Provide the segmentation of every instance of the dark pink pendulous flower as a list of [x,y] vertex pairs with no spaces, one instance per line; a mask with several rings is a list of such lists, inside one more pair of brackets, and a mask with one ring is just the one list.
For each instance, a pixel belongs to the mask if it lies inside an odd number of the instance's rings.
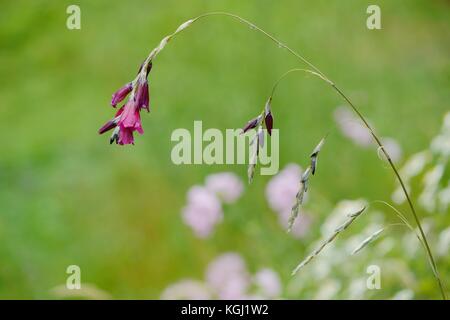
[[114,119],[109,121],[98,130],[99,134],[102,134],[116,127],[117,126],[117,122],[116,119]]
[[114,142],[121,145],[134,144],[134,138],[133,134],[134,130],[143,135],[143,131],[140,116],[140,110],[136,104],[133,100],[129,100],[126,104],[119,109],[114,119],[109,121],[101,128],[100,127],[99,133],[101,134],[115,128],[111,137],[110,141],[111,145]]
[[[127,84],[114,93],[112,97],[111,104],[114,107],[129,95],[128,101],[117,111],[113,119],[105,123],[98,131],[101,134],[114,129],[111,136],[110,141],[111,145],[114,142],[119,145],[134,144],[134,132],[136,131],[141,134],[143,134],[143,132],[140,115],[141,108],[149,111],[149,91],[147,79],[149,73],[152,68],[152,63],[150,60],[148,63],[144,62],[139,69],[137,79]],[[142,69],[146,65],[144,74]]]
[[131,83],[127,83],[126,85],[121,88],[112,95],[111,105],[114,107],[116,107],[116,105],[125,99],[128,94],[132,91],[132,87],[133,88]]

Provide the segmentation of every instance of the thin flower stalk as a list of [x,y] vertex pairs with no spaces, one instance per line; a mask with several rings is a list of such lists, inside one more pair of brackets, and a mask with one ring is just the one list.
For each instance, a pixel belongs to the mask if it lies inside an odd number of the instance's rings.
[[[341,89],[313,64],[307,59],[273,36],[249,21],[237,15],[226,12],[209,12],[196,17],[185,22],[178,27],[175,32],[165,37],[155,49],[153,49],[145,60],[141,69],[137,77],[132,83],[133,88],[130,94],[130,99],[134,97],[137,87],[142,84],[142,80],[148,76],[146,72],[148,67],[169,42],[174,37],[196,22],[204,18],[215,16],[225,16],[230,17],[250,27],[263,35],[294,56],[313,70],[308,71],[318,76],[332,87],[349,105],[363,123],[386,158],[406,197],[411,213],[418,228],[420,237],[423,243],[434,275],[438,284],[443,299],[447,299],[443,283],[441,279],[430,247],[414,205],[403,181],[391,157],[378,136],[365,118],[356,106]],[[132,133],[140,127],[140,119],[135,115],[133,126],[128,128],[126,141],[133,144]],[[119,141],[124,142],[123,125],[119,124]],[[133,108],[140,110],[138,105]],[[131,131],[131,140],[129,135]],[[139,81],[138,85],[135,84]]]

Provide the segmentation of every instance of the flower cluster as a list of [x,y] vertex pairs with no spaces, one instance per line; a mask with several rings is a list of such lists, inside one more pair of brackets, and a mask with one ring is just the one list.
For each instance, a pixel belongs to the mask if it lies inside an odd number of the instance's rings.
[[[327,245],[328,249],[323,250],[317,258],[310,261],[311,265],[305,267],[286,284],[286,298],[297,298],[300,294],[303,298],[312,299],[367,299],[385,297],[386,293],[381,294],[381,290],[367,290],[367,278],[360,270],[366,270],[369,265],[373,264],[374,259],[379,262],[385,277],[389,276],[390,281],[394,281],[398,287],[412,287],[416,285],[416,279],[414,275],[409,269],[408,265],[416,258],[417,254],[406,255],[405,246],[413,246],[417,251],[421,245],[414,234],[407,232],[401,241],[395,240],[387,233],[371,244],[371,250],[363,250],[356,256],[351,256],[352,252],[369,236],[386,224],[385,215],[390,215],[390,213],[368,207],[366,214],[359,217],[360,221],[355,221],[352,227],[355,232],[350,235],[343,233],[335,240]],[[364,199],[356,199],[354,200],[343,200],[337,203],[331,212],[326,212],[326,216],[319,212],[315,213],[325,220],[320,231],[321,237],[325,239],[336,231],[348,218],[349,213],[356,212],[369,203]],[[410,289],[405,289],[396,293],[391,293],[392,299],[411,299],[414,295]],[[314,252],[322,240],[311,242],[308,251]],[[396,255],[402,258],[381,259],[386,256],[392,257]],[[402,276],[398,276],[400,271]]]
[[119,108],[114,117],[99,129],[99,134],[102,134],[110,130],[114,129],[110,139],[111,144],[114,142],[119,145],[134,144],[134,138],[133,134],[136,130],[139,134],[143,134],[143,132],[140,115],[140,110],[145,109],[149,112],[149,89],[147,79],[152,66],[152,61],[146,62],[139,69],[137,78],[133,81],[128,83],[118,90],[112,95],[111,105],[115,108],[120,103],[128,96],[128,100],[123,106]]
[[[437,211],[445,213],[450,205],[450,183],[448,177],[448,162],[450,154],[450,111],[444,117],[443,125],[439,134],[431,141],[429,149],[416,153],[408,159],[400,170],[400,173],[404,180],[407,189],[410,189],[414,179],[418,176],[422,175],[421,192],[417,201],[426,211],[431,212]],[[392,195],[393,201],[398,204],[404,203],[406,199],[399,185]]]
[[191,25],[194,21],[192,18],[179,26],[176,31],[162,39],[156,48],[154,48],[139,68],[138,74],[132,82],[128,83],[114,93],[112,97],[111,104],[114,108],[128,96],[128,100],[116,113],[114,117],[98,130],[100,135],[110,130],[114,129],[110,139],[110,143],[115,143],[121,145],[134,144],[134,132],[136,131],[143,135],[143,131],[140,116],[140,111],[145,108],[149,113],[149,90],[147,78],[152,67],[153,61],[157,55],[161,52],[174,36],[181,32]]

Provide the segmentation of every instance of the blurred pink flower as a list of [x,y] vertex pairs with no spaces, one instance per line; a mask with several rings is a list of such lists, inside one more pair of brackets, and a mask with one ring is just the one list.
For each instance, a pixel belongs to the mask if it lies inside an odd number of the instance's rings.
[[196,235],[203,238],[208,236],[214,228],[214,226],[222,220],[223,214],[221,204],[219,200],[215,194],[204,187],[200,186],[192,186],[187,195],[188,201],[187,206],[182,209],[182,216],[185,223],[190,226]]
[[[312,222],[311,216],[302,209],[299,216],[294,222],[290,233],[296,238],[301,238],[305,236],[309,230]],[[287,230],[289,223],[288,223],[291,213],[291,209],[283,211],[279,215],[279,222],[282,227]]]
[[[373,142],[373,139],[369,131],[363,124],[359,118],[348,108],[344,106],[341,106],[336,109],[334,113],[334,117],[337,124],[342,133],[356,144],[363,147],[376,146]],[[400,161],[402,154],[402,150],[398,142],[392,138],[386,137],[381,139],[383,144],[394,162]]]
[[221,172],[223,173],[212,174],[207,177],[205,183],[205,187],[210,191],[214,192],[223,202],[228,203],[232,203],[236,201],[241,195],[243,191],[244,186],[241,180],[238,176],[233,173],[229,172]]
[[269,268],[265,268],[257,272],[254,276],[254,282],[257,287],[259,292],[266,298],[275,298],[280,296],[282,288],[281,287],[281,282],[279,276],[276,272]]
[[336,109],[334,113],[334,117],[337,124],[342,133],[347,137],[358,145],[366,147],[372,145],[372,137],[369,131],[353,113],[351,110],[344,106],[341,106]]
[[231,299],[245,299],[247,290],[250,284],[250,278],[244,261],[240,255],[235,253],[224,253],[208,265],[206,273],[206,280],[208,284],[217,294],[220,299],[230,300]]
[[290,211],[295,201],[295,198],[298,191],[301,175],[301,169],[298,165],[294,164],[289,164],[268,182],[266,189],[266,197],[268,201],[271,208],[275,211],[280,214],[288,209]]
[[[270,206],[279,216],[279,223],[283,228],[287,229],[292,207],[295,202],[296,195],[298,191],[302,172],[301,168],[295,164],[289,164],[268,182],[266,189],[266,197]],[[310,216],[303,212],[298,219],[296,219],[292,227],[291,234],[297,238],[303,237],[307,232],[311,224]]]

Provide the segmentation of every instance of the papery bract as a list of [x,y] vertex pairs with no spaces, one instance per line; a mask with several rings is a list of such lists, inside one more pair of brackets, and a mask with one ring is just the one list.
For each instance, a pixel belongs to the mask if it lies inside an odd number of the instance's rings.
[[140,81],[137,88],[135,100],[138,107],[138,108],[142,108],[147,110],[148,113],[149,111],[149,89],[148,85],[147,80],[143,80],[141,81]]

